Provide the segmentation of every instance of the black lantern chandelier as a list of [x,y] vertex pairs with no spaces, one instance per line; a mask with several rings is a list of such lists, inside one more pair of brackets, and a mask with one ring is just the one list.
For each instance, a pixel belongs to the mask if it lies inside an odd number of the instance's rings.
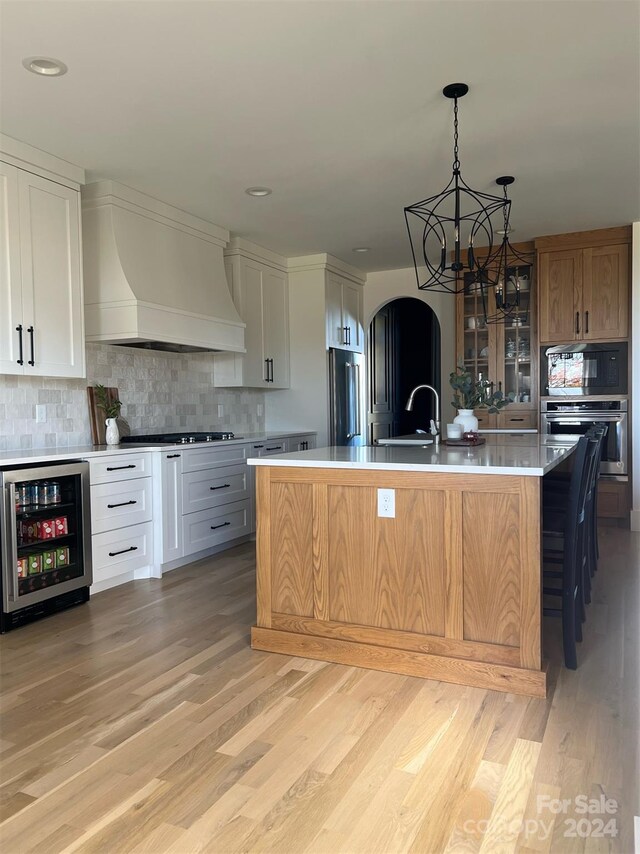
[[[530,299],[530,275],[532,271],[534,252],[518,251],[511,243],[509,237],[510,231],[510,206],[504,208],[502,233],[504,238],[495,252],[487,257],[482,270],[477,272],[476,281],[480,285],[485,323],[504,323],[508,320],[516,321],[519,325],[527,323]],[[515,182],[515,178],[511,176],[502,176],[496,179],[496,184],[503,188],[504,200],[507,201],[507,188]]]
[[[473,274],[486,281],[485,271],[486,259],[493,255],[494,229],[493,221],[501,222],[505,217],[508,222],[510,202],[506,197],[495,196],[472,189],[462,178],[458,142],[458,100],[468,92],[467,83],[448,84],[443,90],[444,96],[454,100],[454,128],[453,171],[451,179],[442,192],[404,209],[405,217],[419,289],[450,293],[458,293],[465,290],[465,275]],[[473,246],[483,246],[483,259],[477,259]],[[467,281],[474,280],[474,276],[468,276]]]

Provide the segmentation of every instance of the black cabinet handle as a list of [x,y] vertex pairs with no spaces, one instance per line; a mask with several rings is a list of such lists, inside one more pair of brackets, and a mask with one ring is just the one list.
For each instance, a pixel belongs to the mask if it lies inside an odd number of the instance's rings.
[[509,420],[515,422],[520,422],[524,421],[524,418],[517,418],[513,417]]
[[111,557],[137,550],[138,548],[139,547],[132,546],[131,547],[118,551],[114,552],[110,552],[108,553]]
[[271,447],[267,447],[266,449],[267,451],[278,450],[282,449],[282,446],[273,446]]
[[19,357],[17,360],[17,364],[22,365],[24,364],[23,355],[23,339],[22,335],[23,331],[23,326],[21,324],[16,327],[16,331],[18,332],[19,342]]
[[171,454],[166,456],[167,459],[179,458],[182,455],[180,454]]
[[578,334],[579,334],[580,330],[579,317],[579,312],[576,312],[576,320],[575,333]]
[[215,530],[226,526],[229,526],[231,523],[227,521],[228,522],[223,523],[219,525],[211,526],[211,530]]
[[213,491],[230,487],[230,484],[227,483],[219,486],[211,486],[209,490]]
[[260,444],[252,446],[255,449],[260,449],[264,448],[264,445]]
[[31,359],[27,361],[29,365],[33,366],[35,365],[34,344],[34,326],[30,326],[26,329],[30,336],[30,343]]
[[267,358],[263,361],[265,361],[265,367],[266,365],[265,372],[265,382],[269,382],[269,359]]
[[131,464],[127,465],[126,465],[114,467],[107,467],[106,471],[114,471],[128,469],[135,469],[137,465]]
[[107,508],[111,509],[122,506],[134,505],[137,504],[137,500],[132,500],[128,501],[114,504],[107,504]]
[[588,309],[585,313],[585,334],[589,334],[589,312]]
[[343,344],[346,345],[348,344],[347,335],[348,326],[344,326],[343,329]]
[[268,378],[268,382],[274,383],[274,362],[273,358],[271,358],[267,360],[269,364]]
[[348,338],[347,343],[348,346],[351,346],[351,330],[350,326],[347,326],[347,334]]

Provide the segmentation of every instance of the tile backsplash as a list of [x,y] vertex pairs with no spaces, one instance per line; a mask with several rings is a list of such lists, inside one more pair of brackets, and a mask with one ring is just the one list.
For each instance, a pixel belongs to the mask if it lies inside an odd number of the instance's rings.
[[[123,403],[122,414],[130,424],[133,433],[151,433],[164,431],[229,429],[240,435],[264,430],[264,401],[264,392],[257,390],[232,390],[213,387],[214,354],[176,354],[99,344],[87,344],[87,378],[79,380],[48,378],[0,376],[0,450],[8,450],[70,446],[91,444],[90,424],[86,388],[96,383],[119,388],[119,396]],[[44,405],[44,421],[36,422],[36,405]],[[217,416],[220,403],[223,407],[223,416]]]

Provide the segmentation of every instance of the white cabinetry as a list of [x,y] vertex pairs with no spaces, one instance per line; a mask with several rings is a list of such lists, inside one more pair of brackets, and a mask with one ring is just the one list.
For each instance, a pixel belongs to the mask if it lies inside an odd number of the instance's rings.
[[64,185],[19,168],[0,159],[0,341],[0,373],[38,376],[85,377],[83,305],[81,269],[79,189]]
[[224,353],[216,356],[214,374],[215,385],[231,387],[289,388],[289,328],[288,279],[284,259],[248,242],[235,238],[225,253],[225,266],[229,285],[236,308],[246,325],[245,334],[246,355]]
[[327,347],[363,352],[364,346],[363,311],[362,285],[333,273],[327,273],[326,280],[326,310],[327,332]]
[[155,456],[156,474],[160,481],[156,485],[156,492],[162,502],[161,524],[156,531],[156,542],[160,554],[159,563],[166,569],[176,568],[198,553],[251,534],[252,503],[248,469],[246,462],[248,444],[214,447],[209,446],[161,452]]
[[91,591],[97,592],[136,578],[149,577],[153,571],[153,543],[151,454],[145,453],[102,456],[90,459],[93,575],[94,583]]

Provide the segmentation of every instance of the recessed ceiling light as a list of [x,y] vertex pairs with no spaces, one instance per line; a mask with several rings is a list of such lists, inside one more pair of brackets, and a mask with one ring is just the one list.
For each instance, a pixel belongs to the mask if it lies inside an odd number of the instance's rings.
[[22,63],[25,68],[33,73],[45,76],[60,76],[66,73],[68,70],[67,66],[62,62],[53,58],[47,57],[26,57]]
[[271,188],[258,186],[256,187],[250,187],[245,190],[246,194],[256,197],[262,197],[270,195],[272,192]]
[[352,251],[356,253],[365,253],[370,251],[370,247],[354,247]]

